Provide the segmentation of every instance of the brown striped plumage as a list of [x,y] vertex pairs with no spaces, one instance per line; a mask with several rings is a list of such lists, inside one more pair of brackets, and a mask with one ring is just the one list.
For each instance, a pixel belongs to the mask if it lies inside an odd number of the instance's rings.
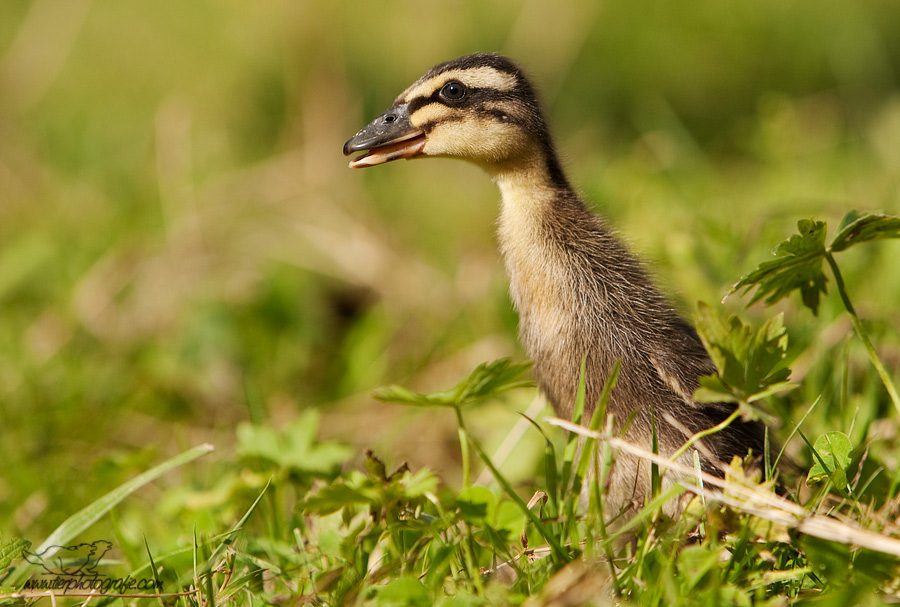
[[[634,416],[625,436],[631,441],[649,447],[651,431],[651,405],[656,412],[660,453],[673,453],[690,434],[718,424],[734,410],[732,404],[702,404],[692,398],[700,377],[715,370],[693,328],[679,317],[649,279],[641,264],[621,245],[602,219],[592,213],[571,187],[561,167],[550,134],[533,89],[521,70],[508,58],[491,54],[475,54],[433,67],[396,99],[392,107],[344,144],[344,154],[365,151],[350,167],[374,166],[394,159],[421,156],[455,157],[478,164],[490,174],[503,194],[497,235],[509,277],[511,295],[520,316],[520,337],[534,364],[535,377],[559,416],[568,417],[572,413],[582,358],[586,363],[587,404],[590,413],[616,360],[623,362],[619,379],[607,411],[619,425]],[[765,446],[761,424],[738,422],[704,440],[698,456],[705,471],[721,475],[721,464],[749,452],[760,454]],[[624,507],[643,501],[649,489],[649,467],[633,457],[619,456],[610,482],[610,497]],[[691,450],[682,457],[690,466],[695,452]]]

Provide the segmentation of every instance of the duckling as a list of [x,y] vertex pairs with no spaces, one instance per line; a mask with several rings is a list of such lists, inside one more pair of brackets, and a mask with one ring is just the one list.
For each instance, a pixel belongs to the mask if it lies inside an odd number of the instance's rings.
[[[519,316],[519,337],[534,364],[534,377],[559,417],[569,418],[573,413],[582,360],[585,364],[585,414],[590,417],[614,363],[621,361],[620,374],[607,406],[607,413],[629,442],[650,448],[654,410],[659,453],[672,455],[693,433],[713,427],[734,412],[734,405],[700,403],[693,397],[700,377],[716,371],[693,327],[678,315],[650,279],[643,266],[616,237],[605,220],[591,212],[566,178],[534,89],[522,70],[506,56],[479,53],[461,57],[433,67],[396,98],[392,106],[344,144],[343,154],[364,153],[350,162],[352,168],[371,167],[402,158],[439,157],[463,159],[479,166],[489,174],[501,192],[498,241],[508,276],[511,297]],[[765,445],[763,425],[738,420],[724,430],[704,438],[699,449],[690,448],[679,460],[692,467],[696,451],[703,470],[718,476],[734,456],[762,455]],[[608,499],[624,511],[642,504],[650,491],[649,463],[620,453],[609,476]],[[663,485],[676,481],[669,473]],[[674,516],[680,506],[667,509]]]

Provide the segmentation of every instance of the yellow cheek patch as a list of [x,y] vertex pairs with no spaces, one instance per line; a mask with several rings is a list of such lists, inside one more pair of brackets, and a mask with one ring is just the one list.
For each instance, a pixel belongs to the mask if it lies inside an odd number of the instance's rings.
[[414,126],[421,128],[425,123],[434,123],[446,118],[455,113],[454,111],[440,103],[432,103],[418,109],[410,115],[410,120]]
[[[529,146],[527,137],[518,126],[497,121],[494,117],[473,115],[448,109],[440,104],[432,104],[442,108],[446,112],[426,112],[422,117],[435,118],[426,138],[426,143],[423,150],[426,155],[459,157],[478,163],[491,164],[519,154]],[[418,126],[425,123],[413,122]]]
[[407,103],[416,98],[423,97],[428,97],[445,84],[452,80],[457,80],[472,88],[487,88],[503,92],[512,90],[516,86],[517,80],[516,76],[490,67],[483,66],[475,68],[449,70],[422,82],[417,82],[401,94],[400,99]]

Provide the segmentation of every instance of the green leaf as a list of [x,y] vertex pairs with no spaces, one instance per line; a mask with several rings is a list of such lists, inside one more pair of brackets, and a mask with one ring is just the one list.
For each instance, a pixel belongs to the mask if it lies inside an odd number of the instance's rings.
[[23,551],[31,546],[31,542],[21,538],[14,538],[0,541],[0,575],[6,570],[16,558],[20,558]]
[[847,249],[856,244],[875,240],[895,238],[900,238],[900,217],[880,214],[858,214],[852,210],[845,218],[841,229],[833,240],[829,248],[834,252],[839,252]]
[[787,381],[790,375],[786,357],[788,341],[781,315],[771,318],[756,329],[735,315],[723,321],[716,311],[707,304],[700,302],[696,316],[696,328],[718,371],[718,375],[700,377],[700,387],[693,396],[702,402],[737,402],[750,403],[782,390],[796,387]]
[[397,482],[403,491],[403,495],[408,499],[417,498],[436,491],[438,486],[438,480],[430,470],[423,468],[414,473],[409,471],[405,472],[397,478],[392,477],[391,482]]
[[279,430],[270,427],[244,423],[239,425],[236,432],[238,440],[238,453],[244,457],[268,460],[285,469],[315,476],[327,475],[335,471],[352,453],[350,448],[342,444],[331,441],[319,442],[317,438],[320,417],[317,411],[308,410]]
[[372,492],[368,492],[361,488],[351,486],[339,479],[339,480],[323,487],[313,496],[306,499],[301,506],[301,510],[305,513],[314,512],[321,515],[327,515],[340,510],[345,507],[357,504],[370,504],[376,495]]
[[733,402],[739,402],[739,400],[728,386],[716,375],[699,377],[700,387],[694,393],[694,398],[701,402],[715,403],[718,402],[728,403]]
[[434,603],[428,590],[423,583],[413,577],[400,577],[389,582],[383,586],[376,588],[373,605],[388,607],[431,607]]
[[850,459],[849,455],[852,450],[853,446],[848,436],[842,432],[834,431],[822,435],[816,440],[813,448],[818,456],[808,475],[807,484],[809,485],[822,480],[830,478],[837,488],[844,489],[847,481],[846,470],[850,464]]
[[765,297],[766,304],[772,304],[787,296],[796,290],[800,290],[803,302],[813,313],[817,313],[820,295],[827,292],[827,279],[822,270],[822,263],[826,251],[825,246],[826,222],[809,219],[798,221],[798,233],[778,245],[775,250],[777,258],[760,264],[757,269],[740,279],[732,288],[731,293],[743,289],[745,293],[756,287],[756,291],[749,303],[753,303]]
[[456,407],[475,403],[498,395],[509,390],[533,385],[532,382],[518,380],[519,376],[530,367],[531,363],[512,363],[506,358],[479,365],[469,376],[450,391],[427,394],[417,393],[396,385],[381,388],[374,390],[374,397],[379,401],[405,405],[429,407]]
[[492,492],[485,487],[474,486],[463,489],[459,494],[457,500],[461,518],[469,523],[480,524],[484,524],[486,520],[492,520],[496,506],[496,499]]
[[532,385],[531,382],[519,381],[519,376],[532,366],[530,362],[522,363],[511,363],[509,359],[500,359],[492,362],[479,365],[466,380],[456,387],[457,402],[461,404],[468,404],[492,397],[506,391],[520,387]]
[[451,393],[444,392],[440,393],[425,394],[413,392],[401,386],[395,385],[376,388],[373,393],[373,397],[381,402],[405,405],[428,407],[453,407],[453,398]]
[[402,502],[407,503],[419,500],[429,493],[433,493],[437,488],[437,479],[429,470],[423,469],[413,473],[406,471],[387,480],[356,472],[336,480],[322,487],[314,494],[305,499],[300,508],[305,512],[315,512],[321,514],[329,514],[354,505],[365,505],[371,508],[379,508]]

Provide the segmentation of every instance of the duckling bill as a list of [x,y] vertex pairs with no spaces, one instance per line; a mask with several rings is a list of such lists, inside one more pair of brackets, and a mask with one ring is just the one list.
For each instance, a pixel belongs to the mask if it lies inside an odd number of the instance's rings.
[[[719,424],[734,411],[734,405],[701,403],[693,398],[700,377],[716,371],[693,328],[681,318],[656,288],[639,261],[617,239],[604,220],[591,212],[569,183],[559,161],[554,143],[533,87],[520,68],[508,58],[493,54],[473,54],[433,67],[396,98],[392,106],[344,144],[343,154],[363,153],[349,164],[353,169],[374,166],[402,158],[425,157],[459,158],[479,165],[493,178],[501,192],[498,240],[510,283],[511,297],[519,314],[519,336],[534,365],[535,378],[560,418],[572,416],[582,359],[586,366],[586,414],[590,416],[613,365],[621,360],[620,376],[606,409],[618,429],[627,421],[626,440],[650,448],[652,430],[651,409],[655,412],[659,453],[666,456],[677,450],[692,434]],[[680,460],[691,467],[696,453],[704,471],[721,476],[721,468],[735,457],[764,453],[764,429],[760,423],[737,421],[685,453]],[[610,477],[609,498],[625,509],[643,502],[651,487],[648,463],[620,454]]]

